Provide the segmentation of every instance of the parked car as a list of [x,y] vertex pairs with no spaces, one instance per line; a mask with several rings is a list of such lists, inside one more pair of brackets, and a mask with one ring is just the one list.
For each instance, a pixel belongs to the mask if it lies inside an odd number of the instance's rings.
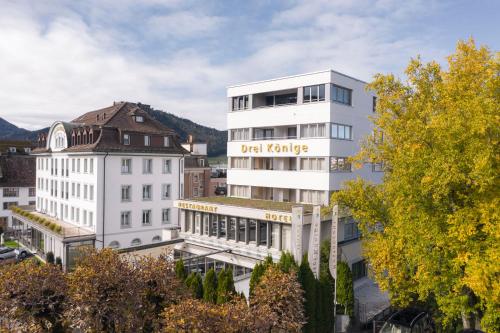
[[21,261],[34,255],[27,249],[23,248],[17,248],[19,249],[15,249],[17,259]]
[[389,317],[389,318],[381,328],[380,333],[430,333],[435,332],[434,324],[432,319],[429,313],[416,309],[411,308],[398,311]]
[[0,247],[0,260],[4,260],[14,258],[18,257],[17,256],[16,249],[8,247],[2,247],[4,246]]
[[217,195],[225,195],[227,194],[227,190],[226,187],[224,187],[218,186],[217,188],[216,186],[215,193]]

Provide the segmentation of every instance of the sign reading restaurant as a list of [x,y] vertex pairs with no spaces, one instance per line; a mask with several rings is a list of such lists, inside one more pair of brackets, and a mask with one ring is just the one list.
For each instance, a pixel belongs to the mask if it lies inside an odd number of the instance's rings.
[[223,215],[227,215],[251,218],[275,222],[292,223],[292,217],[291,213],[273,211],[269,211],[244,207],[239,207],[223,205],[213,205],[200,202],[196,202],[181,200],[176,200],[174,203],[175,207],[182,209],[198,211]]
[[268,144],[257,144],[253,145],[243,144],[241,146],[241,152],[244,153],[286,153],[290,152],[296,154],[294,155],[299,155],[303,153],[307,153],[309,149],[308,145],[302,144],[295,144],[291,143],[287,144],[270,143]]

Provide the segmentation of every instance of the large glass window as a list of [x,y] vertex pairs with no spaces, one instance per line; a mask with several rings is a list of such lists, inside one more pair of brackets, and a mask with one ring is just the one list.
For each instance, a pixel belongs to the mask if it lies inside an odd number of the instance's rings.
[[242,96],[232,97],[232,110],[234,111],[239,110],[243,110],[248,109],[249,105],[249,95],[246,95]]
[[249,222],[249,242],[256,242],[256,235],[257,221],[252,219],[250,219]]
[[143,185],[143,200],[151,200],[152,198],[152,185]]
[[347,157],[331,157],[330,162],[330,170],[333,172],[351,172],[351,163],[349,162]]
[[303,90],[303,103],[307,103],[320,101],[324,101],[325,99],[325,85],[323,84],[321,85],[317,85],[304,87]]
[[[131,199],[131,185],[122,185],[121,188],[121,200],[124,201],[130,201]],[[71,188],[74,189],[74,186]],[[74,184],[75,183],[71,184],[74,185]]]
[[169,159],[164,159],[163,162],[163,173],[166,174],[170,174],[171,172],[171,160]]
[[367,269],[365,259],[361,260],[352,264],[352,268],[353,280],[355,281],[363,277],[367,276]]
[[228,229],[228,239],[232,240],[236,240],[236,219],[235,217],[231,217],[229,218]]
[[227,227],[227,217],[225,216],[219,216],[219,222],[220,228],[219,235],[221,238],[225,238],[226,237]]
[[313,204],[323,204],[325,201],[325,193],[324,191],[312,190],[300,190],[300,202],[304,203]]
[[230,130],[230,140],[233,141],[248,140],[250,139],[249,134],[249,128],[241,128],[239,129],[234,129]]
[[142,213],[142,226],[151,225],[152,221],[152,211],[150,210],[143,210]]
[[[121,228],[127,228],[131,226],[131,218],[130,220],[131,212],[129,211],[123,211],[125,212],[121,212]],[[72,209],[72,216],[73,214],[73,207]]]
[[263,221],[260,221],[259,224],[259,238],[258,245],[267,245],[267,222]]
[[316,171],[322,171],[327,169],[326,166],[325,158],[301,158],[300,161],[300,166],[301,170]]
[[170,223],[170,208],[164,208],[166,209],[162,209],[162,222],[163,224],[167,224]]
[[205,235],[209,235],[209,231],[210,215],[205,213],[204,215],[203,213],[203,234]]
[[217,236],[218,228],[218,216],[216,215],[211,215],[211,236]]
[[6,197],[18,197],[19,195],[19,188],[9,188],[5,187],[7,188],[3,188],[3,196]]
[[352,90],[350,89],[334,85],[332,85],[331,88],[331,100],[340,103],[348,105],[352,105],[351,95],[352,97]]
[[248,169],[249,167],[249,158],[247,157],[232,157],[230,158],[231,162],[231,168],[236,169]]
[[238,240],[241,242],[245,242],[246,224],[246,222],[247,220],[243,218],[240,218],[238,228]]
[[331,127],[332,133],[332,138],[338,139],[351,140],[352,138],[352,126],[333,123]]
[[254,129],[254,139],[257,140],[267,140],[274,139],[274,129],[270,128],[258,128]]
[[300,127],[301,132],[300,134],[301,138],[310,138],[323,137],[327,137],[326,124],[324,123],[315,123],[313,124],[305,124],[301,125],[301,129]]
[[162,184],[162,199],[169,199],[171,195],[171,184]]
[[201,228],[201,213],[196,213],[195,216],[195,232],[196,234],[200,234]]

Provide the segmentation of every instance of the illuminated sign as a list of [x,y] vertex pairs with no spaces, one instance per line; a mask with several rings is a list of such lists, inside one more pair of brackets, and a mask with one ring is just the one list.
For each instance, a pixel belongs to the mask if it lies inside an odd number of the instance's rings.
[[207,212],[216,213],[218,208],[219,207],[202,204],[195,203],[177,202],[177,207],[183,209],[189,209]]
[[241,153],[255,153],[257,154],[266,152],[269,153],[289,153],[287,152],[294,153],[295,155],[299,155],[302,153],[307,153],[309,148],[308,145],[302,144],[295,144],[291,143],[287,144],[269,143],[271,144],[257,144],[253,145],[241,144]]

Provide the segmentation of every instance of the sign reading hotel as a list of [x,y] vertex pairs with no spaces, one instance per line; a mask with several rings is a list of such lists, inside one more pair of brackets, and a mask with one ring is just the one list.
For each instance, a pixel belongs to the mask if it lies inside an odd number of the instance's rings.
[[290,143],[286,144],[272,143],[267,144],[257,144],[253,145],[243,144],[241,146],[241,153],[253,153],[257,154],[266,153],[293,153],[296,155],[300,155],[303,153],[308,153],[309,149],[308,145],[302,144],[296,144]]
[[338,253],[337,251],[338,233],[339,207],[336,204],[333,208],[332,213],[331,240],[331,243],[329,263],[329,269],[332,276],[336,281],[337,277],[337,261]]

